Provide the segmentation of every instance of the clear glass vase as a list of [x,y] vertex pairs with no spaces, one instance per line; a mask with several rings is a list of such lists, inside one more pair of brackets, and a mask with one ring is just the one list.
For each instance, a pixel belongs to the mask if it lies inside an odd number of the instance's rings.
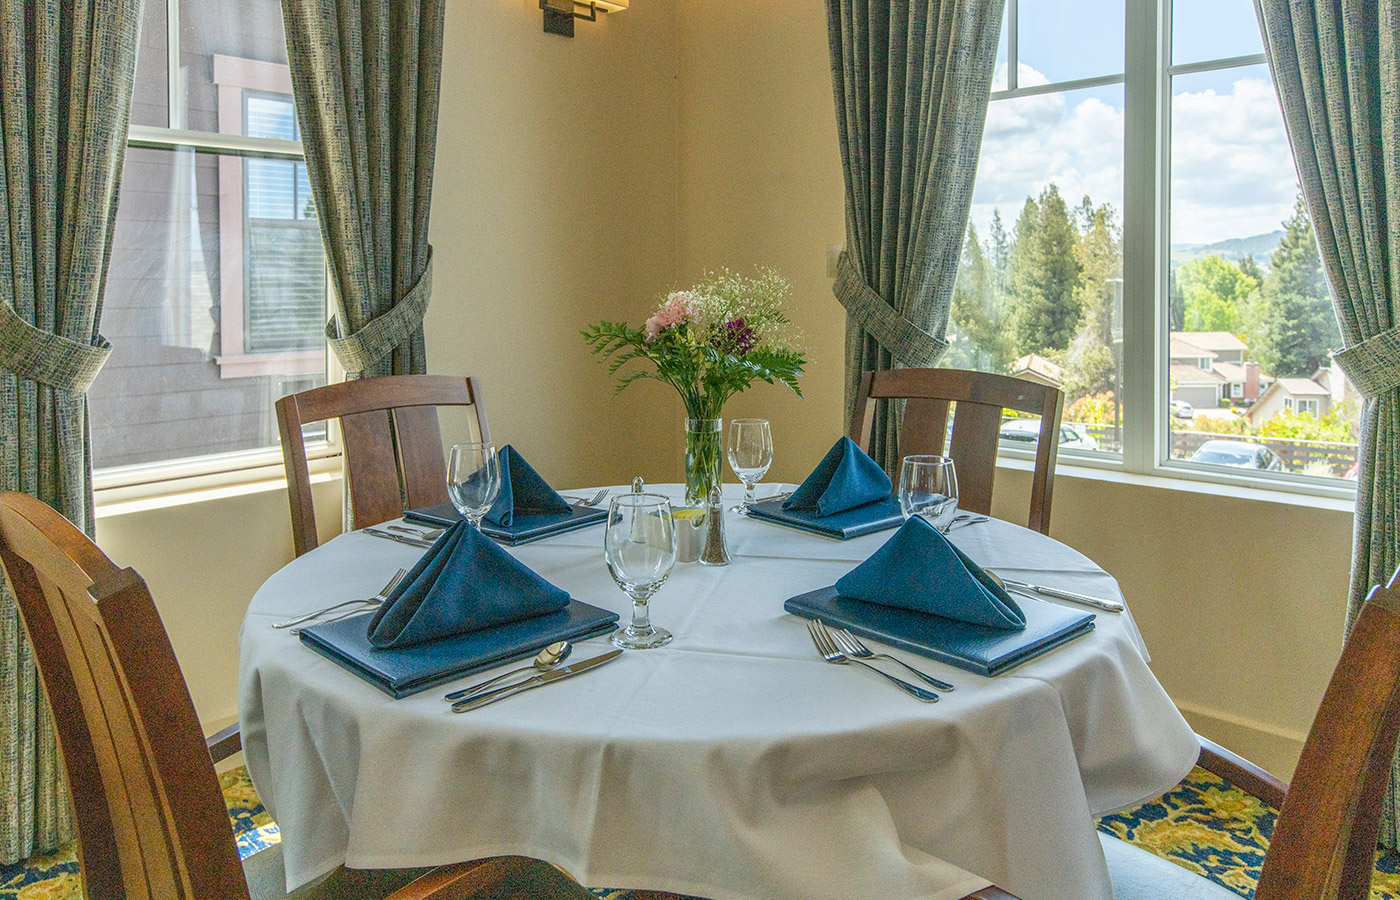
[[721,483],[723,448],[722,420],[718,418],[686,418],[685,423],[685,462],[686,506],[703,506],[706,502],[711,488]]

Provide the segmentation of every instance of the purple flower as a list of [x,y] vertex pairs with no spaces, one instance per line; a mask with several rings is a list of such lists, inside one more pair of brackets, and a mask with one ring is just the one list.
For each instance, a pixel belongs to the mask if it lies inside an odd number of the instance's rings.
[[737,355],[744,356],[755,346],[756,338],[753,328],[747,325],[743,318],[735,318],[725,323],[725,331],[726,343],[735,349]]

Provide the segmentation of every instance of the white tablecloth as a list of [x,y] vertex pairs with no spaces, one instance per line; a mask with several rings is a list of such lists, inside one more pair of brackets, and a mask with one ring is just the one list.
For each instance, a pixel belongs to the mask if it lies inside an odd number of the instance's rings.
[[[919,703],[859,667],[826,665],[814,652],[804,621],[783,612],[785,598],[832,583],[890,537],[891,531],[842,543],[731,515],[726,522],[734,563],[721,569],[681,563],[653,601],[652,620],[677,635],[664,649],[631,652],[595,672],[465,714],[452,714],[439,688],[396,701],[269,625],[275,620],[377,590],[397,566],[409,566],[422,551],[359,533],[344,534],[272,576],[251,602],[241,635],[240,704],[246,762],[261,797],[283,831],[288,886],[295,887],[341,864],[367,868],[429,865],[516,853],[554,861],[587,885],[669,890],[711,898],[791,898],[803,900],[952,900],[992,881],[1028,900],[1107,900],[1113,894],[1091,817],[1159,795],[1186,775],[1197,756],[1195,737],[1148,669],[1130,616],[1101,613],[1091,634],[1000,676],[988,679],[909,654],[903,657],[958,687],[936,704]],[[951,537],[970,556],[1009,575],[1116,599],[1122,596],[1114,580],[1084,556],[1042,535],[995,520],[955,529]],[[601,526],[511,549],[516,557],[581,600],[629,616],[631,604],[606,573]],[[602,637],[576,647],[575,660],[611,648]]]

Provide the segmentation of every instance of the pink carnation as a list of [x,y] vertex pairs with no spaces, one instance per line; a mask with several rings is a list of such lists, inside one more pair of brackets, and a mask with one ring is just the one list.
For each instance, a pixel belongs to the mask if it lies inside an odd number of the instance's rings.
[[687,322],[696,315],[696,301],[688,291],[672,292],[658,312],[648,319],[645,324],[647,342],[652,342],[667,328]]

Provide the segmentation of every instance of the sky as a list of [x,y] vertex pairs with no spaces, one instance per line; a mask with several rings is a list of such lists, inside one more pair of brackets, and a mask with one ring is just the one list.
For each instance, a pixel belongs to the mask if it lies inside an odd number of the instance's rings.
[[[1298,184],[1267,66],[1257,65],[1174,77],[1172,85],[1172,182],[1171,243],[1206,243],[1275,231],[1291,213]],[[1123,191],[1123,85],[1119,85],[991,102],[973,200],[972,221],[984,239],[994,210],[999,208],[1005,226],[1010,230],[1026,198],[1053,181],[1071,206],[1088,194],[1096,205],[1110,202],[1121,214]],[[1123,0],[1020,0],[1018,81],[1023,86],[1123,72]],[[1175,0],[1172,61],[1177,64],[1263,52],[1251,0]],[[995,87],[1005,88],[1007,68],[1004,27]]]

